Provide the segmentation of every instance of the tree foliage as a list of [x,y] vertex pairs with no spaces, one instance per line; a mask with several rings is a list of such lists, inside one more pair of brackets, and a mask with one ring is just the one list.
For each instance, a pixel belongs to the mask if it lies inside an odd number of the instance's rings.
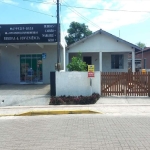
[[73,57],[71,61],[67,66],[68,70],[71,71],[87,71],[87,64],[84,62],[83,61],[81,56],[81,52],[80,54],[79,52],[77,57]]
[[143,49],[146,47],[145,43],[139,42],[138,41],[137,46],[138,46]]
[[92,34],[92,31],[89,30],[88,26],[83,23],[83,24],[76,22],[71,22],[68,31],[67,29],[68,34],[69,35],[65,37],[65,38],[67,45],[70,45],[89,35]]

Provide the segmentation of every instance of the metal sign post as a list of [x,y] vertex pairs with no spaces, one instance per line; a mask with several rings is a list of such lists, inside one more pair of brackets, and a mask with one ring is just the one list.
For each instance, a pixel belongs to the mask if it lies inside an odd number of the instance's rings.
[[92,78],[90,78],[90,82],[91,92],[91,96],[92,94]]

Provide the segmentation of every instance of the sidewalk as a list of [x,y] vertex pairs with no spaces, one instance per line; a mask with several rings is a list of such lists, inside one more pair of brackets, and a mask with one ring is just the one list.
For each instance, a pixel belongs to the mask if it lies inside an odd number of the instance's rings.
[[132,114],[136,115],[141,114],[150,114],[150,98],[142,97],[144,98],[134,98],[136,97],[130,98],[120,98],[113,97],[109,98],[100,98],[97,102],[96,104],[90,105],[53,105],[33,106],[14,106],[4,107],[0,107],[0,116],[7,116],[22,115],[29,116],[34,114],[32,113],[36,113],[36,115],[41,115],[56,114],[60,114],[85,113],[101,113],[102,115],[107,114]]
[[126,104],[130,105],[131,104],[141,105],[145,104],[143,105],[147,104],[150,105],[150,97],[145,96],[135,97],[131,97],[127,96],[129,97],[123,96],[112,96],[110,97],[102,97],[98,100],[96,104]]

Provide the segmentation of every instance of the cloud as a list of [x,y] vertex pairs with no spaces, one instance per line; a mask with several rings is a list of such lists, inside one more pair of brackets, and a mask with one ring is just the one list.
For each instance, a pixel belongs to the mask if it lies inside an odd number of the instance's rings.
[[[123,26],[139,23],[146,20],[150,17],[149,13],[143,12],[127,12],[130,11],[149,11],[149,9],[150,1],[146,1],[136,0],[136,2],[131,0],[130,1],[126,0],[118,1],[120,0],[114,0],[110,2],[102,2],[103,9],[109,9],[124,10],[128,10],[126,11],[101,11],[100,14],[95,16],[93,14],[93,19],[91,19],[91,21],[98,25],[101,28],[105,30],[109,30]],[[95,27],[90,24],[89,25],[90,29],[95,30],[93,31],[97,30],[97,27]]]
[[53,4],[51,0],[42,0],[44,1],[38,4],[31,3],[30,6],[35,7],[39,10],[42,11],[47,12],[51,11],[49,10],[53,7],[52,3]]
[[[71,11],[67,11],[65,14],[65,19],[62,21],[67,24],[73,21],[77,21],[83,23],[83,22],[88,25],[91,30],[93,31],[97,30],[101,28],[105,30],[109,30],[132,24],[140,23],[141,22],[146,20],[150,17],[149,13],[143,12],[127,12],[130,11],[149,11],[150,1],[148,0],[104,0],[91,0],[93,1],[85,0],[77,0],[75,5],[83,7],[94,7],[102,9],[109,9],[124,10],[128,10],[126,11],[109,11],[103,10],[105,11],[100,10],[82,9],[76,9],[77,12],[86,17],[86,18],[81,17],[78,13],[78,15]],[[89,20],[91,21],[87,21],[87,19]]]
[[[14,4],[17,5],[19,3],[12,1],[14,0],[3,0],[2,2],[10,4]],[[0,1],[0,3],[1,3],[1,2]]]
[[[72,5],[70,1],[67,2],[68,4],[70,2],[70,6],[92,7],[98,8],[103,10],[82,9],[72,8],[68,7],[66,10],[63,10],[62,21],[64,27],[65,25],[65,29],[60,29],[66,34],[64,35],[68,34],[65,32],[69,27],[69,26],[72,21],[76,21],[80,23],[84,23],[88,25],[89,29],[93,31],[93,32],[99,30],[100,28],[109,32],[113,29],[122,28],[120,27],[141,23],[149,19],[150,19],[150,13],[142,12],[129,12],[132,11],[146,11],[150,12],[149,8],[150,4],[150,0],[101,0],[100,1],[96,0],[88,1],[91,2],[87,4],[87,0],[78,0],[73,4]],[[150,45],[150,41],[146,38],[147,39],[142,38],[142,41],[146,41],[145,42],[148,47]],[[128,10],[126,11],[108,11],[105,9],[118,10]],[[72,11],[72,9],[73,9],[81,14],[84,18]],[[134,39],[132,43],[135,43]],[[89,21],[86,20],[88,19]]]
[[77,4],[78,4],[85,7],[91,7],[101,3],[102,0],[97,1],[95,0],[77,0]]
[[[88,22],[87,23],[89,27],[92,31],[98,30],[98,27],[103,29],[106,30],[110,30],[115,28],[119,28],[119,27],[142,22],[146,20],[150,17],[149,13],[143,12],[127,12],[130,11],[149,11],[150,1],[146,0],[135,0],[137,1],[131,0],[113,0],[111,1],[107,0],[105,1],[101,1],[99,4],[98,1],[94,1],[93,4],[94,6],[96,3],[97,7],[95,8],[105,9],[104,11],[100,11],[94,10],[96,11],[91,10],[91,12],[89,9],[90,15],[88,15],[85,17],[91,20],[91,21],[92,22]],[[126,11],[106,11],[106,9],[118,10],[128,10]],[[84,13],[80,12],[81,13],[85,15]],[[94,22],[94,24],[96,24],[97,25],[93,25]],[[83,1],[82,2],[83,4]]]

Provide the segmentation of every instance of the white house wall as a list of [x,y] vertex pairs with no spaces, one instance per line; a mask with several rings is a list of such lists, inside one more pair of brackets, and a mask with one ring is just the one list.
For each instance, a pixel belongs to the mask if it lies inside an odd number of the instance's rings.
[[117,40],[107,35],[103,34],[97,34],[95,35],[90,38],[89,38],[83,42],[76,44],[78,45],[73,46],[68,50],[66,50],[70,53],[77,52],[81,51],[79,52],[101,52],[99,51],[104,52],[131,52],[133,49],[128,45],[124,43],[119,41],[117,43]]
[[[127,72],[128,70],[128,62],[127,64],[128,60],[128,53],[112,53],[108,52],[106,53],[102,53],[102,72]],[[111,55],[113,54],[123,54],[124,56],[124,69],[111,69]],[[95,67],[95,71],[99,71],[99,53],[82,53],[82,57],[87,56],[91,56],[92,58],[92,65],[96,66]],[[77,56],[77,53],[70,53],[69,56],[69,62],[71,62],[71,58],[74,56]]]
[[[128,72],[128,53],[102,53],[102,72]],[[124,63],[124,68],[122,69],[111,69],[111,55],[113,54],[123,54],[124,56],[124,60],[123,65]]]
[[23,54],[37,54],[46,53],[46,59],[43,59],[43,83],[46,84],[50,83],[50,73],[51,71],[55,71],[55,64],[57,61],[57,50],[56,46],[45,46],[43,49],[35,45],[35,46],[28,45],[26,46],[20,46],[19,49],[14,48],[9,46],[7,48],[3,47],[1,48],[0,65],[0,70],[1,74],[0,83],[17,84],[21,83],[20,82],[20,55]]

